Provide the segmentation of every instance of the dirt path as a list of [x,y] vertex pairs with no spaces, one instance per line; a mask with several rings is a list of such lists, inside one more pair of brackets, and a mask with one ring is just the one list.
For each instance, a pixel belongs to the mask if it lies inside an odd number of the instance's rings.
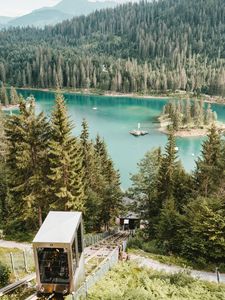
[[[177,266],[167,265],[156,261],[149,258],[145,258],[131,253],[130,258],[133,260],[137,261],[140,266],[145,266],[151,268],[155,270],[162,271],[169,273],[175,273],[183,270],[183,268]],[[192,277],[207,281],[213,282],[217,282],[217,277],[216,273],[208,272],[203,271],[191,270],[191,275]],[[220,274],[220,281],[221,283],[225,283],[225,274]]]
[[23,250],[31,250],[32,246],[31,244],[27,243],[20,243],[12,241],[10,241],[0,240],[0,249],[1,247],[4,248],[17,248]]

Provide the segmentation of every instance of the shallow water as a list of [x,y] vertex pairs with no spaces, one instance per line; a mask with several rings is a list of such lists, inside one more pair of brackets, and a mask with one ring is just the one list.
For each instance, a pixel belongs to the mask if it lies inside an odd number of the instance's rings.
[[[81,123],[83,118],[87,119],[90,129],[90,135],[93,140],[98,132],[104,138],[108,146],[109,152],[116,166],[119,170],[121,175],[121,184],[123,189],[128,188],[131,184],[130,179],[130,174],[136,172],[137,168],[137,164],[147,151],[155,147],[164,147],[167,141],[167,136],[157,130],[158,124],[155,123],[156,118],[160,113],[164,104],[168,101],[164,99],[144,99],[123,97],[87,96],[72,94],[64,94],[67,102],[69,114],[75,125],[74,134],[79,136],[81,129]],[[178,154],[186,170],[190,171],[194,169],[195,161],[201,150],[201,144],[204,138],[202,137],[191,137],[189,138],[177,138],[177,146],[179,149]],[[36,106],[38,112],[43,111],[49,116],[54,104],[54,93],[50,92],[34,91],[24,90],[19,92],[27,98],[32,93],[35,97],[37,101]],[[142,127],[146,127],[150,134],[145,136],[136,138],[129,134],[129,131],[136,128],[139,122]],[[212,107],[217,113],[219,121],[225,121],[225,106],[221,105],[213,104]]]

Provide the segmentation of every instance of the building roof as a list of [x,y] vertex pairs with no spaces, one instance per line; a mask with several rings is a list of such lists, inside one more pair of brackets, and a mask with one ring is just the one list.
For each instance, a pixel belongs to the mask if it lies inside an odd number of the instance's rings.
[[126,215],[120,216],[120,219],[133,219],[137,220],[141,218],[140,217],[137,213],[132,212],[128,212]]
[[44,222],[35,237],[33,241],[33,243],[49,243],[47,244],[53,243],[51,244],[58,243],[66,243],[70,244],[72,241],[75,232],[81,220],[81,216],[82,216],[81,212],[61,212],[51,211],[47,216]]

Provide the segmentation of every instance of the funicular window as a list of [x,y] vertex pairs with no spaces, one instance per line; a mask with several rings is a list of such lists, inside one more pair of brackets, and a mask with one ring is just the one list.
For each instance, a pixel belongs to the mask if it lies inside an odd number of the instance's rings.
[[49,283],[68,284],[69,282],[68,256],[67,253],[66,249],[60,248],[39,248],[37,249],[38,259],[39,269],[40,275],[40,279],[41,283]]
[[83,247],[82,236],[82,227],[81,222],[78,228],[77,234],[78,246],[78,251],[79,259],[83,251]]
[[72,251],[73,265],[73,269],[75,270],[77,266],[77,262],[76,249],[76,239],[74,239],[72,246]]

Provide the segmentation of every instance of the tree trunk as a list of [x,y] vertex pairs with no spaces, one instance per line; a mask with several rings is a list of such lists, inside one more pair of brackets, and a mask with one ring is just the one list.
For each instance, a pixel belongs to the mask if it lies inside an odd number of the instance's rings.
[[38,208],[38,217],[39,223],[39,227],[41,227],[42,223],[42,210],[40,206]]

